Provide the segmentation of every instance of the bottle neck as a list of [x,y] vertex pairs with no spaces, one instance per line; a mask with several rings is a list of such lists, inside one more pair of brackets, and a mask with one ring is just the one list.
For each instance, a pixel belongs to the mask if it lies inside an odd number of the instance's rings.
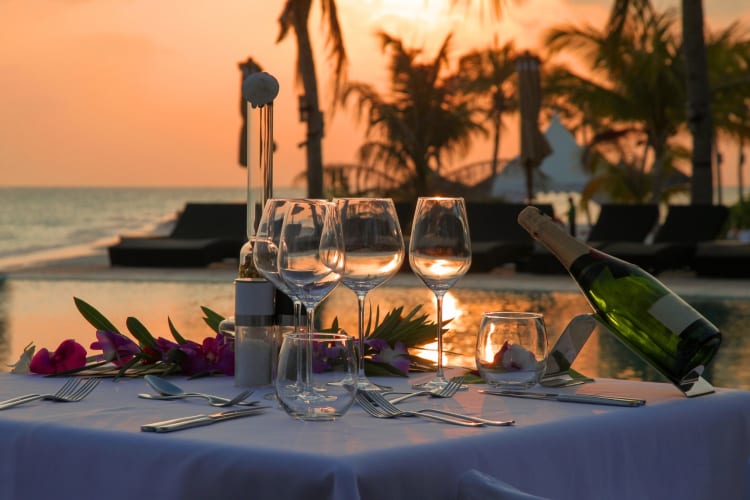
[[527,230],[533,238],[537,240],[555,255],[568,271],[576,259],[590,252],[591,248],[586,244],[573,237],[558,223],[535,207],[530,206],[521,211],[518,217],[519,224]]

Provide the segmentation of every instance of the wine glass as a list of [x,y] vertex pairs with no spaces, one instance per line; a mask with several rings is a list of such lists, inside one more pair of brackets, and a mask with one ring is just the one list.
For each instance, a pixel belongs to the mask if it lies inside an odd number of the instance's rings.
[[286,284],[291,292],[306,308],[308,333],[314,332],[314,315],[316,306],[331,293],[341,278],[337,268],[343,260],[340,229],[334,203],[322,200],[290,200],[287,205],[279,240],[278,261],[278,269],[280,277]]
[[356,294],[358,305],[359,358],[358,371],[358,387],[363,390],[378,390],[382,388],[366,379],[364,362],[365,344],[364,319],[364,306],[367,293],[385,282],[399,270],[404,258],[404,243],[393,200],[384,198],[339,198],[335,200],[342,229],[344,252],[344,261],[341,282]]
[[444,295],[469,269],[471,262],[471,246],[465,204],[463,198],[436,197],[419,197],[416,207],[410,236],[409,259],[411,269],[435,295],[437,316],[437,373],[432,380],[420,385],[420,389],[430,390],[443,388],[448,382],[444,377],[442,361],[443,350],[442,341],[442,308]]
[[269,199],[266,203],[253,242],[252,257],[256,268],[261,275],[273,283],[277,289],[289,297],[294,305],[294,332],[300,331],[300,316],[302,304],[284,280],[280,277],[278,265],[278,253],[282,228],[288,205],[291,200],[287,199]]

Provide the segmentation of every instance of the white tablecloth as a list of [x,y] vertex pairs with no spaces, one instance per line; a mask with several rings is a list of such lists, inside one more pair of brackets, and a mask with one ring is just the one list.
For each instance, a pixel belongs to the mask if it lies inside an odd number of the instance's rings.
[[[138,399],[135,394],[149,390],[141,379],[104,380],[91,396],[79,403],[36,402],[0,412],[0,498],[17,500],[46,498],[110,500],[139,498],[180,499],[394,499],[407,498],[456,499],[460,475],[473,468],[532,494],[555,499],[665,499],[742,499],[750,450],[750,392],[721,389],[710,395],[688,400],[669,384],[606,380],[562,391],[643,397],[649,403],[642,408],[626,408],[483,396],[475,385],[451,399],[418,398],[407,405],[414,408],[429,405],[499,419],[516,418],[516,427],[463,428],[415,418],[381,420],[370,417],[356,406],[336,422],[303,422],[294,420],[274,405],[262,415],[166,434],[141,433],[140,424],[215,410],[199,400],[163,402]],[[63,383],[60,379],[0,374],[0,400],[28,392],[53,392]],[[187,388],[228,395],[238,392],[229,377],[175,381]],[[388,378],[379,381],[406,388],[405,379]]]

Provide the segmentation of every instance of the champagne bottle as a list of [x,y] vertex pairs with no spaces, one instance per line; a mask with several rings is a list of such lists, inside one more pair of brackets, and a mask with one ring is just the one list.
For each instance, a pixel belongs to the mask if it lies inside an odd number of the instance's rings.
[[715,326],[653,276],[637,266],[595,249],[571,236],[557,223],[534,207],[526,207],[518,216],[518,223],[551,251],[565,267],[576,282],[604,326],[622,342],[676,385],[682,386],[699,377],[720,346],[721,334]]

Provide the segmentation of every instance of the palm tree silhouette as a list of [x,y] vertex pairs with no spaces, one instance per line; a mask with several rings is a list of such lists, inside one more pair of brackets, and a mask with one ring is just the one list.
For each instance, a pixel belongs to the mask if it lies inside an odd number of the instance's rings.
[[470,145],[470,138],[477,133],[486,133],[480,122],[479,109],[466,94],[460,92],[459,80],[456,75],[444,75],[449,62],[451,34],[447,36],[436,55],[426,62],[421,62],[422,50],[405,47],[401,40],[383,32],[378,32],[384,51],[390,52],[390,89],[387,95],[382,95],[370,84],[362,82],[351,82],[342,95],[345,103],[352,98],[356,99],[358,117],[366,122],[366,142],[360,147],[359,156],[362,164],[358,168],[374,177],[387,178],[396,186],[401,187],[403,196],[420,196],[431,194],[440,177],[440,170],[446,157],[466,152]]
[[[324,134],[324,118],[320,109],[318,84],[314,57],[308,25],[313,0],[286,0],[279,20],[280,30],[277,43],[283,41],[291,31],[295,34],[297,46],[297,73],[305,93],[301,98],[301,108],[304,112],[307,125],[307,135],[304,144],[306,148],[307,178],[307,195],[312,198],[323,198],[323,175],[322,142]],[[324,21],[326,43],[329,48],[328,56],[333,62],[333,90],[332,107],[337,102],[339,91],[345,78],[347,59],[342,30],[338,17],[338,12],[335,0],[320,0],[320,7]]]

